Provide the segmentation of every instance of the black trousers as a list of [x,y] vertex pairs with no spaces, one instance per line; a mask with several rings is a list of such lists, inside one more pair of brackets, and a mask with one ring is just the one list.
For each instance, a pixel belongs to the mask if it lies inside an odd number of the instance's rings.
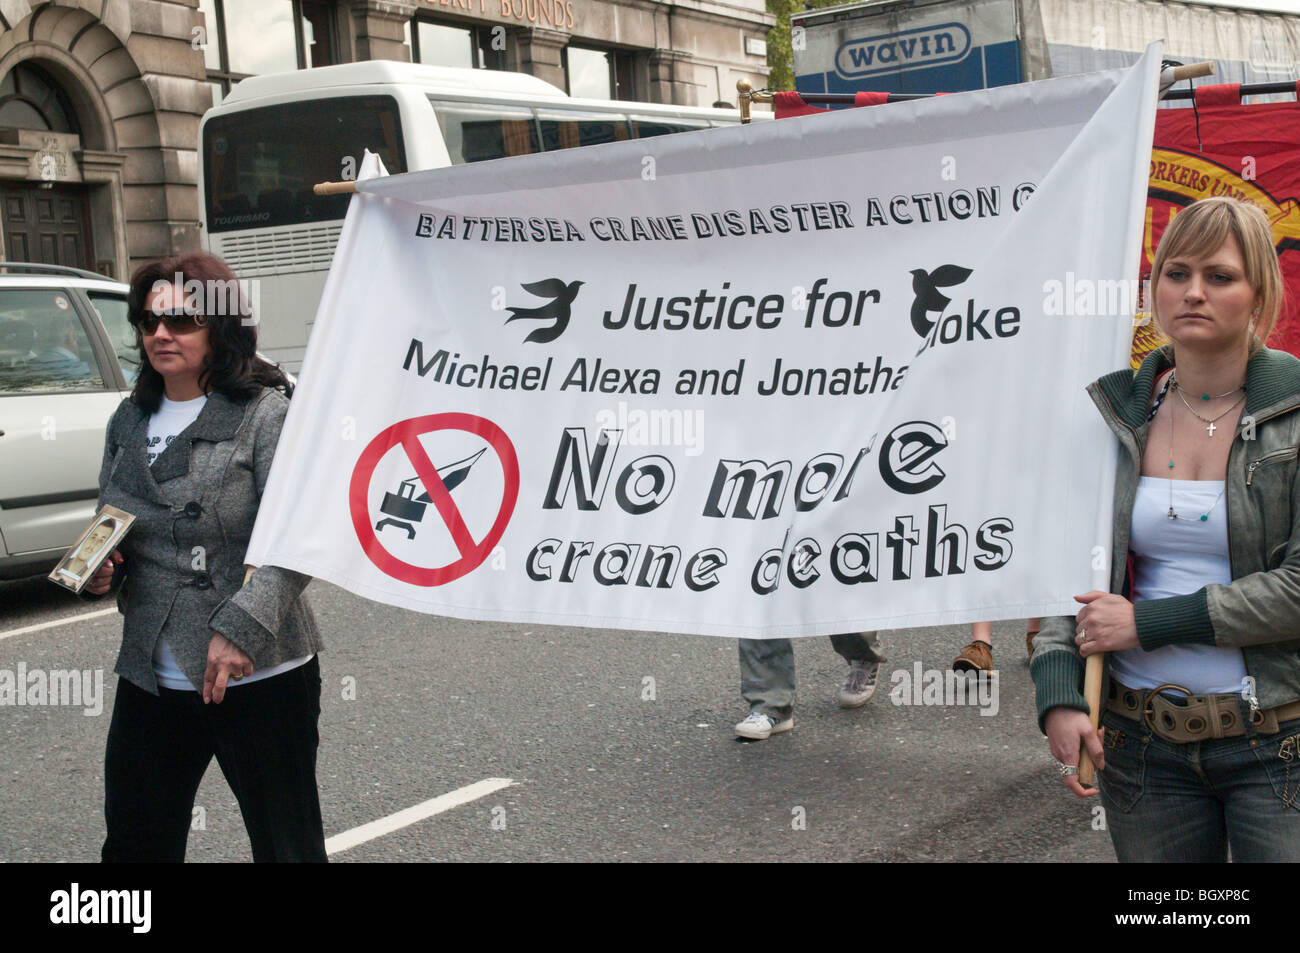
[[108,833],[102,851],[103,862],[183,862],[197,787],[214,754],[237,800],[250,837],[254,862],[325,862],[326,854],[316,778],[321,682],[318,658],[302,666],[258,682],[227,689],[223,703],[203,705],[201,693],[160,688],[157,697],[119,678],[105,756],[105,811]]

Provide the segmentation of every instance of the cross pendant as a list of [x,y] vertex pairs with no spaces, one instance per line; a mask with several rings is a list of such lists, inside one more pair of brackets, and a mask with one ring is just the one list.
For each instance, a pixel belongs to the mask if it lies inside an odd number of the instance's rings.
[[1213,433],[1217,426],[1213,423],[1210,423],[1207,427],[1207,433],[1211,438],[1213,435]]

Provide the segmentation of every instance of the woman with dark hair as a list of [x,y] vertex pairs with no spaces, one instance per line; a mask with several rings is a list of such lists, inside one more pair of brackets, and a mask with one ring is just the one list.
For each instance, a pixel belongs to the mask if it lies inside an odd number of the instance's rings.
[[285,374],[256,355],[256,322],[238,282],[224,263],[209,254],[190,254],[143,266],[131,279],[128,316],[137,333],[142,368],[130,399],[123,402],[108,425],[98,499],[137,516],[131,532],[86,588],[97,597],[119,585],[118,605],[126,620],[116,670],[120,677],[107,742],[105,768],[107,836],[101,853],[105,861],[183,861],[195,792],[214,755],[239,802],[256,861],[325,861],[324,839],[315,774],[321,682],[316,654],[323,648],[314,619],[301,593],[310,578],[276,567],[260,567],[245,580],[244,557],[288,406]]
[[[1087,749],[1097,766],[1106,822],[1119,861],[1216,861],[1300,861],[1300,773],[1295,768],[1300,729],[1300,360],[1263,346],[1279,314],[1283,285],[1268,218],[1256,207],[1228,198],[1208,198],[1181,211],[1166,229],[1153,262],[1151,296],[1156,321],[1171,342],[1148,357],[1135,375],[1126,369],[1099,379],[1088,390],[1120,447],[1115,487],[1110,591],[1081,593],[1078,616],[1044,619],[1031,664],[1040,721],[1069,788],[1080,796],[1093,795],[1076,777],[1081,750]],[[1106,652],[1101,719],[1105,733],[1092,729],[1081,687],[1085,658]]]
[[[144,359],[143,336],[139,316],[154,312],[149,300],[195,318],[193,328],[206,327],[210,352],[203,370],[205,387],[237,400],[254,396],[263,387],[279,388],[288,396],[292,389],[284,371],[257,356],[256,317],[244,292],[243,285],[219,258],[203,252],[163,259],[139,268],[132,278],[128,294],[128,317],[137,332],[137,344]],[[156,411],[164,395],[166,382],[162,372],[145,359],[131,398],[151,413]],[[205,318],[210,311],[226,320],[208,322]],[[164,300],[169,285],[176,289]]]

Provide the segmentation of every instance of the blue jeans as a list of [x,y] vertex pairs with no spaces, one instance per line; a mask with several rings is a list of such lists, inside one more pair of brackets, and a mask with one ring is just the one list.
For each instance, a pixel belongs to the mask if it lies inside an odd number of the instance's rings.
[[1277,734],[1261,735],[1251,729],[1243,737],[1174,744],[1155,735],[1146,725],[1105,710],[1105,769],[1097,774],[1107,827],[1119,862],[1224,862],[1230,857],[1237,862],[1300,862],[1300,730],[1300,718],[1280,724]]

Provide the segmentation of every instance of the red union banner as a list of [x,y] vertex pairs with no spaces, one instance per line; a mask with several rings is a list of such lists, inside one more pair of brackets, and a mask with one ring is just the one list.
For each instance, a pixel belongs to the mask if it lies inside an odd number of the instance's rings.
[[[1240,102],[1240,85],[1202,86],[1197,91],[1197,109],[1166,109],[1158,110],[1152,154],[1141,271],[1143,281],[1150,276],[1152,256],[1169,221],[1184,207],[1201,198],[1224,195],[1250,202],[1263,210],[1271,222],[1286,289],[1282,314],[1268,345],[1300,356],[1300,101],[1247,105]],[[1134,367],[1163,341],[1153,325],[1141,323],[1135,333],[1132,358]]]
[[[1286,287],[1282,314],[1268,344],[1300,357],[1300,101],[1247,105],[1241,103],[1240,84],[1204,85],[1197,89],[1196,109],[1160,109],[1156,117],[1140,275],[1143,283],[1150,277],[1153,254],[1166,227],[1177,212],[1200,198],[1228,195],[1259,206],[1270,220]],[[1138,314],[1132,349],[1133,368],[1164,340],[1144,311]],[[777,119],[829,111],[808,105],[794,92],[774,96]],[[884,94],[857,94],[855,105],[872,105],[883,100]]]

